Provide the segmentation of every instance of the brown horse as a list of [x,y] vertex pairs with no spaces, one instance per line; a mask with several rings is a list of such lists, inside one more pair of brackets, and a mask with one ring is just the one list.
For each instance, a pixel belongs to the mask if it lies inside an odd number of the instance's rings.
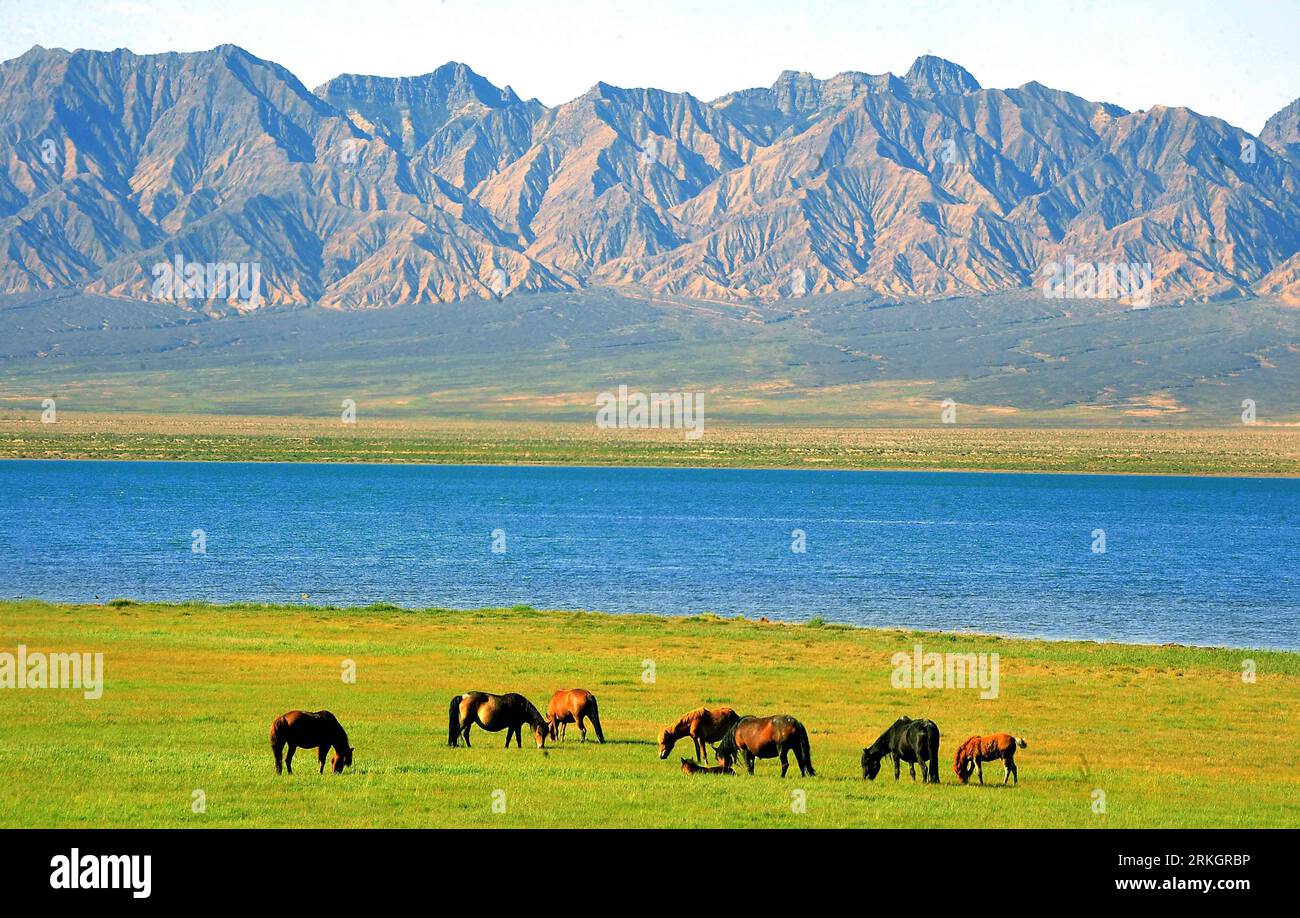
[[550,727],[536,707],[522,695],[515,693],[500,695],[481,692],[472,692],[452,697],[450,705],[448,744],[455,747],[462,738],[467,748],[471,746],[469,737],[472,726],[477,725],[490,732],[507,731],[506,749],[514,738],[518,747],[522,748],[521,729],[525,723],[531,727],[535,737],[537,748],[544,748]]
[[735,773],[734,769],[728,766],[721,765],[713,766],[703,766],[686,758],[681,758],[681,765],[683,773],[688,775],[703,774],[709,774],[713,775],[717,774],[734,775]]
[[316,748],[322,775],[330,747],[335,750],[331,762],[334,773],[342,773],[345,767],[353,764],[353,749],[350,745],[346,733],[333,714],[329,711],[309,712],[293,710],[275,719],[270,732],[270,740],[275,760],[276,774],[282,774],[282,752],[287,745],[287,752],[283,757],[283,766],[292,774],[291,762],[297,748]]
[[982,762],[1002,760],[1004,767],[1003,787],[1010,777],[1018,784],[1018,775],[1014,759],[1016,748],[1026,749],[1027,744],[1023,739],[1007,733],[999,733],[986,736],[972,735],[957,749],[954,766],[955,772],[963,784],[968,782],[972,772],[977,772],[981,784],[983,785]]
[[700,760],[702,753],[704,761],[708,762],[708,748],[706,744],[719,742],[739,718],[732,708],[722,707],[712,710],[702,707],[686,713],[675,723],[661,731],[658,736],[661,760],[666,759],[670,753],[676,741],[685,736],[690,736],[694,744],[696,761]]
[[549,738],[553,741],[561,739],[568,722],[576,723],[581,732],[582,741],[586,742],[587,731],[583,720],[589,720],[594,728],[598,741],[603,744],[604,740],[596,698],[592,693],[584,689],[574,689],[556,691],[551,698],[546,719],[549,725]]
[[802,776],[816,776],[811,761],[807,731],[799,721],[788,715],[780,714],[763,717],[743,717],[729,730],[715,750],[718,763],[730,768],[739,757],[743,757],[749,774],[753,775],[755,759],[779,757],[781,763],[781,777],[785,777],[788,767],[788,753],[793,751]]

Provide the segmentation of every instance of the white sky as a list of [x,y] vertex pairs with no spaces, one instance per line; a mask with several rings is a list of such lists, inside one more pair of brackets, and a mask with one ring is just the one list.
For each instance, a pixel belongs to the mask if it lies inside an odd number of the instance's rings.
[[1132,109],[1181,104],[1257,133],[1267,117],[1300,95],[1300,0],[1127,0],[985,0],[981,2],[800,0],[570,0],[226,0],[199,2],[144,0],[0,0],[0,60],[15,57],[32,46],[109,49],[125,46],[139,53],[206,49],[228,41],[289,68],[310,88],[341,72],[399,75],[422,74],[449,60],[462,61],[498,85],[510,85],[521,95],[555,105],[579,95],[597,81],[691,92],[705,100],[748,86],[769,85],[783,69],[807,70],[822,78],[846,70],[902,73],[917,55],[928,51],[964,65],[985,86],[1010,87],[1032,80]]

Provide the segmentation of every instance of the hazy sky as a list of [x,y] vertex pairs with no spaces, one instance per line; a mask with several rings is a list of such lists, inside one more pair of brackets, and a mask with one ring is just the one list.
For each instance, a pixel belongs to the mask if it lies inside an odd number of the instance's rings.
[[687,91],[708,100],[733,89],[770,84],[783,69],[805,70],[823,78],[845,70],[902,73],[917,55],[928,51],[964,65],[984,86],[1011,87],[1033,80],[1135,110],[1156,104],[1185,105],[1257,133],[1268,116],[1300,95],[1300,1],[1124,0],[935,2],[928,0],[873,2],[770,0],[713,3],[706,0],[574,0],[570,2],[535,0],[227,0],[200,3],[146,0],[0,0],[0,59],[12,58],[33,46],[109,49],[123,46],[139,53],[206,49],[229,41],[288,67],[311,88],[341,72],[401,75],[424,73],[449,60],[460,60],[494,82],[552,105],[578,96],[597,81]]

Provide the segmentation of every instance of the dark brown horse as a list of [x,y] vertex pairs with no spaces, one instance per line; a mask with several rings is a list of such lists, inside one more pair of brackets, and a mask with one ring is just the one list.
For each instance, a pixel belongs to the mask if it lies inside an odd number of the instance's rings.
[[534,734],[537,748],[544,748],[549,728],[547,721],[530,701],[520,694],[510,693],[502,695],[480,692],[471,692],[453,697],[450,704],[448,744],[456,747],[460,738],[470,748],[470,730],[475,724],[490,732],[507,731],[506,749],[514,738],[517,746],[522,747],[521,734],[522,726],[528,723]]
[[316,748],[322,775],[330,747],[335,750],[331,762],[334,773],[342,773],[345,767],[353,764],[353,749],[350,745],[346,733],[334,715],[328,711],[308,712],[293,710],[275,719],[270,732],[270,741],[274,756],[277,775],[282,773],[282,753],[287,745],[287,752],[283,756],[283,766],[292,774],[291,762],[297,748]]
[[708,743],[716,743],[722,740],[730,728],[738,721],[739,717],[733,709],[726,707],[711,709],[702,707],[686,713],[675,723],[661,731],[658,736],[661,760],[667,758],[677,740],[688,735],[692,739],[695,750],[695,757],[698,762],[703,754],[704,762],[708,761]]
[[598,741],[603,744],[604,738],[595,695],[584,689],[576,688],[555,692],[551,698],[548,709],[549,738],[554,741],[563,738],[563,733],[569,722],[576,723],[581,732],[582,742],[586,741],[587,732],[584,721],[589,720],[594,728]]
[[761,758],[779,758],[781,762],[781,777],[785,777],[788,767],[788,753],[793,751],[802,776],[816,776],[811,761],[807,731],[799,721],[789,715],[780,714],[763,717],[742,717],[726,734],[715,750],[718,762],[725,767],[731,767],[739,757],[743,757],[749,774],[753,774],[755,760]]
[[939,784],[938,756],[941,736],[936,724],[926,719],[914,720],[904,715],[898,719],[870,746],[863,749],[861,760],[863,778],[874,781],[880,771],[882,759],[891,755],[894,764],[896,782],[900,777],[901,763],[905,762],[909,764],[912,780],[916,779],[916,765],[920,763],[923,782]]
[[1023,739],[1007,733],[998,733],[984,736],[971,736],[958,748],[955,758],[954,769],[962,783],[967,783],[972,772],[978,772],[979,782],[983,785],[982,762],[1001,760],[1004,765],[1004,786],[1011,777],[1018,785],[1018,774],[1014,759],[1017,747],[1024,749],[1028,745]]

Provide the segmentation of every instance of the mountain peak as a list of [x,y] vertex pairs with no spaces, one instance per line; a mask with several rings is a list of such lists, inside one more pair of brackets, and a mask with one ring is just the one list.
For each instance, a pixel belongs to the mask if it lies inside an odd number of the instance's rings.
[[1300,161],[1300,99],[1297,99],[1270,117],[1259,134],[1259,139],[1271,147]]
[[914,95],[923,96],[948,95],[958,95],[979,90],[982,86],[966,69],[957,64],[937,56],[927,54],[918,56],[902,79]]

